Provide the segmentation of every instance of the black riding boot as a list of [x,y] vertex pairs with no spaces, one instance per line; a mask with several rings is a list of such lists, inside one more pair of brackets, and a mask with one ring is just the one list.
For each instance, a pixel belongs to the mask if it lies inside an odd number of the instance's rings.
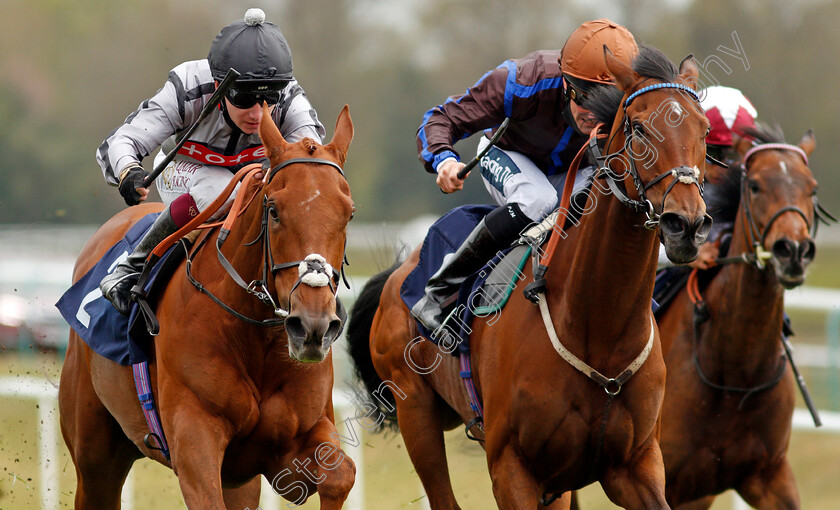
[[442,307],[445,301],[458,291],[461,284],[470,276],[485,265],[498,250],[506,248],[530,222],[521,212],[517,204],[508,204],[493,211],[479,223],[453,255],[435,274],[428,283],[425,296],[413,306],[411,312],[430,332],[434,332],[440,328],[445,317]]
[[149,230],[126,259],[117,266],[112,273],[103,278],[99,286],[103,294],[121,314],[128,315],[130,311],[130,290],[139,279],[146,259],[158,244],[178,229],[171,217],[168,207],[162,211]]

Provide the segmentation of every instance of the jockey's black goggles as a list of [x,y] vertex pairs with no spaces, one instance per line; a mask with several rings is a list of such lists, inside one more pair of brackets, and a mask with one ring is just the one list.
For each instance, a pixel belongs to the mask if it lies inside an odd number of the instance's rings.
[[232,106],[241,109],[247,109],[252,107],[256,104],[261,104],[264,102],[269,105],[273,105],[279,102],[284,88],[289,82],[273,82],[268,84],[250,85],[251,84],[240,86],[237,84],[230,88],[226,94],[226,97]]
[[588,91],[591,86],[586,86],[578,80],[573,79],[568,76],[563,76],[566,83],[566,93],[567,99],[575,102],[579,106],[583,106],[583,104],[586,99]]

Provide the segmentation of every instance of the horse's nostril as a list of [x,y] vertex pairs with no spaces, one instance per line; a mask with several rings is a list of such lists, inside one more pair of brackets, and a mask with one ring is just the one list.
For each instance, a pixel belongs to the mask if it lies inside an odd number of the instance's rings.
[[660,227],[663,232],[664,233],[669,236],[676,237],[681,235],[688,229],[688,222],[680,215],[672,213],[663,213],[660,218]]
[[336,340],[340,334],[343,328],[342,322],[338,318],[330,321],[326,332],[324,336],[327,341],[332,342]]
[[707,238],[713,225],[713,221],[711,217],[707,214],[702,217],[697,219],[694,224],[695,232],[695,240],[699,243],[703,243]]
[[306,331],[303,325],[301,318],[296,316],[288,316],[285,321],[285,329],[288,336],[292,339],[303,341],[306,337]]
[[814,259],[816,250],[816,245],[811,239],[807,239],[800,245],[799,250],[800,258],[803,263],[810,263]]
[[793,257],[797,252],[796,245],[792,241],[785,239],[780,239],[773,244],[772,251],[773,255],[779,259],[789,259]]

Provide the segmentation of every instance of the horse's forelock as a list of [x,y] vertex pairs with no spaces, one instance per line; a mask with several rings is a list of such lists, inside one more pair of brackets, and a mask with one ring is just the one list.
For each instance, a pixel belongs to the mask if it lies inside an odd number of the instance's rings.
[[655,47],[645,45],[641,45],[639,49],[639,53],[633,61],[633,70],[643,77],[655,79],[665,82],[673,82],[677,79],[678,72],[676,67],[664,53]]
[[754,139],[761,144],[770,143],[786,143],[784,134],[781,127],[778,124],[773,126],[762,123],[756,123],[756,127],[746,127],[742,128],[743,135]]
[[321,146],[316,141],[310,138],[306,137],[301,140],[301,143],[305,150],[307,150],[310,155],[315,153],[315,151]]

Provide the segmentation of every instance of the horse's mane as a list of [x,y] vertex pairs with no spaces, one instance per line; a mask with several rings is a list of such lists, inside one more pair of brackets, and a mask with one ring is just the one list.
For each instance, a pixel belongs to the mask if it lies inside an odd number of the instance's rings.
[[738,165],[732,165],[721,173],[721,179],[712,183],[707,181],[706,186],[714,188],[714,192],[706,194],[705,198],[707,206],[707,212],[713,217],[715,222],[720,222],[733,221],[736,217],[740,202],[741,194],[742,167],[739,163]]
[[597,123],[602,123],[607,126],[611,126],[614,120],[624,94],[621,90],[614,86],[610,85],[597,85],[590,90],[587,94],[583,107],[591,111],[595,118]]
[[777,124],[773,126],[758,122],[755,127],[745,127],[741,129],[742,133],[746,136],[755,139],[759,144],[772,143],[786,143],[784,134],[781,127]]
[[[734,219],[737,213],[741,197],[741,183],[743,175],[742,164],[732,166],[722,174],[721,180],[714,183],[715,193],[710,193],[706,198],[708,211],[717,220],[724,221]],[[779,125],[772,126],[758,122],[755,127],[745,127],[740,131],[744,136],[754,139],[758,144],[771,143],[785,143],[784,133]]]
[[[674,82],[678,74],[676,67],[664,53],[652,46],[640,45],[639,53],[632,62],[632,67],[635,72],[644,77],[658,80],[664,82]],[[623,92],[613,85],[597,85],[590,90],[584,103],[584,107],[592,112],[598,122],[611,126],[620,106]]]

